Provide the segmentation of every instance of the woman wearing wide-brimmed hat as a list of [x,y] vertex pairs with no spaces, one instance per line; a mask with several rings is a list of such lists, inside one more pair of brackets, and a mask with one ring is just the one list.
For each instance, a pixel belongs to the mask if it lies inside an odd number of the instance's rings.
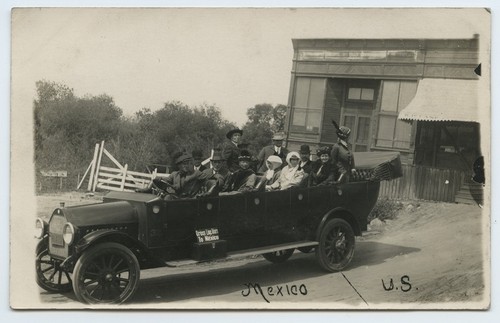
[[242,129],[236,128],[229,131],[226,135],[227,141],[223,144],[222,149],[222,157],[226,160],[227,166],[230,172],[234,172],[239,169],[239,164],[238,159],[241,151],[239,147],[243,133]]
[[245,150],[242,150],[240,156],[238,157],[239,163],[239,169],[232,173],[227,180],[224,190],[226,192],[246,192],[253,191],[255,188],[257,178],[255,173],[250,167],[252,158],[251,153]]
[[331,158],[330,156],[331,152],[331,148],[327,146],[323,146],[318,149],[317,152],[318,159],[314,162],[311,168],[308,181],[310,186],[322,185],[326,185],[334,181],[334,167],[331,162]]
[[338,182],[348,182],[355,167],[353,155],[349,148],[349,144],[348,142],[351,131],[349,127],[341,126],[337,128],[337,133],[338,141],[333,147],[331,153],[331,157],[332,163],[334,167],[335,181]]

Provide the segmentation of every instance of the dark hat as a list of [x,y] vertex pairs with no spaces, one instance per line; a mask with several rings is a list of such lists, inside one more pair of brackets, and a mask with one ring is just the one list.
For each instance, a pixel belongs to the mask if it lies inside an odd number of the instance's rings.
[[317,156],[319,157],[324,154],[330,155],[331,151],[331,147],[327,146],[324,146],[317,149]]
[[213,154],[211,158],[211,161],[223,161],[225,160],[222,154],[222,153],[221,149],[214,149],[213,152]]
[[184,162],[184,161],[192,159],[192,156],[189,154],[185,152],[179,152],[175,154],[174,153],[173,159],[175,164],[178,164]]
[[229,140],[234,135],[232,134],[239,133],[241,134],[239,135],[243,135],[243,131],[241,129],[237,128],[230,130],[226,135],[226,136]]
[[240,155],[238,158],[239,161],[251,161],[252,157],[249,151],[245,150],[241,150]]
[[192,157],[195,159],[200,159],[204,158],[201,156],[203,155],[201,150],[193,150],[192,153]]
[[310,149],[309,145],[301,145],[299,153],[304,154],[310,154]]
[[349,138],[351,131],[351,129],[345,126],[340,126],[338,130],[337,131],[337,136],[341,139],[345,139]]

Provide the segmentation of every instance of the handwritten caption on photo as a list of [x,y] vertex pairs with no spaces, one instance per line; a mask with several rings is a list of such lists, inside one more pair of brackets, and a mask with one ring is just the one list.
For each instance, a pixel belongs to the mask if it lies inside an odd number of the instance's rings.
[[305,284],[296,285],[296,284],[288,285],[290,284],[283,285],[267,286],[269,287],[262,286],[258,283],[246,283],[244,288],[241,293],[243,297],[248,297],[253,294],[262,296],[260,297],[269,304],[270,302],[268,298],[276,297],[295,296],[301,297],[302,296],[306,296],[308,293],[307,288]]

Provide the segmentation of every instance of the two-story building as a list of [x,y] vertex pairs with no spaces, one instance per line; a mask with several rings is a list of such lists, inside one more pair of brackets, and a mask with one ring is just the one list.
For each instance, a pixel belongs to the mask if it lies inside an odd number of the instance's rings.
[[[480,155],[480,132],[477,82],[480,77],[479,54],[479,36],[468,39],[293,39],[294,54],[286,126],[288,147],[296,151],[301,144],[308,144],[313,148],[323,145],[332,145],[337,139],[331,119],[352,129],[350,141],[354,152],[375,151],[399,151],[404,165],[424,167],[423,173],[435,170],[462,172],[461,180],[453,179],[452,186],[447,172],[437,176],[445,182],[446,197],[429,196],[429,199],[452,200],[469,175],[474,162]],[[407,190],[410,197],[423,198],[426,192],[417,192],[419,183],[426,175],[415,175],[413,180],[405,179],[399,190]],[[407,172],[416,173],[415,167],[407,167]]]

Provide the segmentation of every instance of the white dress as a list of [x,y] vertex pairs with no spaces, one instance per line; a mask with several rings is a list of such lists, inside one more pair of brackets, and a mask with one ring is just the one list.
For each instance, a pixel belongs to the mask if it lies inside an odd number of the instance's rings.
[[289,188],[293,186],[298,186],[302,180],[304,176],[304,171],[301,169],[299,169],[299,165],[293,168],[288,165],[281,170],[281,173],[279,179],[271,185],[271,189],[277,189],[284,190]]

